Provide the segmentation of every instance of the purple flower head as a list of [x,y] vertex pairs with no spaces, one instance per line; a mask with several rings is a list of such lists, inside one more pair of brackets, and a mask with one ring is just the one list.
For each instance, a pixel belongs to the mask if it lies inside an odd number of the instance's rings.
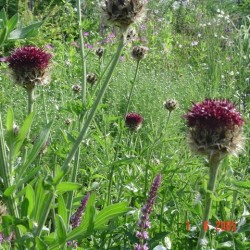
[[143,117],[139,114],[135,113],[128,113],[125,118],[125,125],[132,131],[138,131],[136,130],[140,129],[141,125],[143,121]]
[[224,154],[231,153],[235,154],[242,149],[242,144],[243,140],[242,135],[242,128],[244,121],[240,113],[236,109],[234,104],[227,100],[219,100],[207,99],[204,101],[199,103],[193,104],[192,108],[184,117],[187,121],[187,126],[189,127],[190,133],[189,140],[191,148],[197,153],[209,155],[216,152],[221,154],[222,157]]
[[203,127],[209,130],[209,129],[213,130],[218,127],[224,127],[231,128],[235,126],[242,127],[244,122],[242,117],[238,111],[236,110],[235,105],[227,100],[217,100],[207,99],[204,101],[193,105],[189,113],[184,116],[187,120],[188,126],[191,127],[197,127],[195,126]]
[[83,36],[85,37],[89,36],[89,32],[83,32]]
[[9,56],[7,60],[9,63],[9,67],[13,69],[14,70],[19,69],[17,70],[24,69],[30,69],[34,68],[39,69],[43,69],[47,68],[51,60],[52,56],[52,55],[46,52],[42,49],[35,47],[31,47],[27,46],[27,47],[18,48]]
[[12,72],[13,77],[16,83],[26,88],[34,88],[35,85],[43,85],[49,83],[48,68],[49,64],[51,60],[52,56],[50,53],[48,53],[42,49],[35,47],[28,46],[26,47],[22,47],[17,49],[8,57],[7,61]]

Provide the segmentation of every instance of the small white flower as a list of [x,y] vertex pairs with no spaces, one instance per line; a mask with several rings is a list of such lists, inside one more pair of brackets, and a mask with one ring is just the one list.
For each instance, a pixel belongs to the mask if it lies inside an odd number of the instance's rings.
[[167,250],[167,248],[165,248],[165,247],[161,245],[157,245],[153,250]]
[[232,71],[230,72],[229,73],[230,76],[234,76],[234,72]]
[[197,46],[199,42],[197,41],[192,41],[190,45],[193,46]]
[[171,248],[171,241],[169,237],[165,237],[164,239],[164,243],[167,249],[168,250],[172,249]]

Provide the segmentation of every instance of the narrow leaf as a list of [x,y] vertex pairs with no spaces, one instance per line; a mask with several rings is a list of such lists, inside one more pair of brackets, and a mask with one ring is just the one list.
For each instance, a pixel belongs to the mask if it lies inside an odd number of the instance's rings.
[[241,188],[250,189],[250,181],[244,181],[246,182],[240,181],[242,182],[233,182],[234,185]]
[[81,188],[82,186],[81,184],[69,182],[63,182],[59,183],[56,187],[56,190],[62,193],[70,191],[73,191]]
[[63,220],[61,216],[57,214],[55,218],[56,226],[56,233],[59,244],[61,244],[65,243],[66,239],[66,227]]
[[100,211],[96,217],[95,224],[95,229],[100,229],[104,227],[108,222],[108,221],[126,213],[132,209],[128,208],[125,202],[121,203],[113,204],[111,205],[106,207],[101,211]]

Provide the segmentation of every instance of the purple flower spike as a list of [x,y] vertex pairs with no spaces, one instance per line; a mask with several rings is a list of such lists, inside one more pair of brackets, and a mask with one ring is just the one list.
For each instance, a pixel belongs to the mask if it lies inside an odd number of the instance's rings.
[[71,216],[70,221],[71,224],[73,229],[79,226],[82,220],[82,214],[87,204],[88,200],[90,196],[89,192],[83,199],[82,198],[81,204],[78,208],[76,212]]
[[149,236],[147,231],[146,231],[149,227],[150,229],[149,215],[151,214],[156,197],[157,191],[161,183],[162,177],[161,173],[160,175],[159,173],[155,178],[153,182],[150,190],[148,199],[147,199],[146,203],[141,209],[141,214],[140,219],[138,223],[139,231],[136,232],[136,237],[140,240],[140,244],[135,244],[135,250],[147,250],[148,248],[147,244],[144,244],[144,241],[149,239]]

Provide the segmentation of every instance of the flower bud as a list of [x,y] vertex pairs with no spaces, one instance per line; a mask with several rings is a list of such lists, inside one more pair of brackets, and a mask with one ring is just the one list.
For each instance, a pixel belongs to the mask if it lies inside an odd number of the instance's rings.
[[178,106],[178,102],[175,100],[171,99],[166,101],[163,103],[165,109],[166,109],[170,112],[171,112],[177,108]]
[[88,75],[87,73],[87,79],[86,77],[88,84],[89,82],[92,86],[97,80],[97,76],[93,73],[89,73]]
[[137,60],[141,60],[141,59],[145,58],[146,54],[148,50],[148,48],[144,46],[136,46],[132,48],[132,52],[131,54],[133,58]]

